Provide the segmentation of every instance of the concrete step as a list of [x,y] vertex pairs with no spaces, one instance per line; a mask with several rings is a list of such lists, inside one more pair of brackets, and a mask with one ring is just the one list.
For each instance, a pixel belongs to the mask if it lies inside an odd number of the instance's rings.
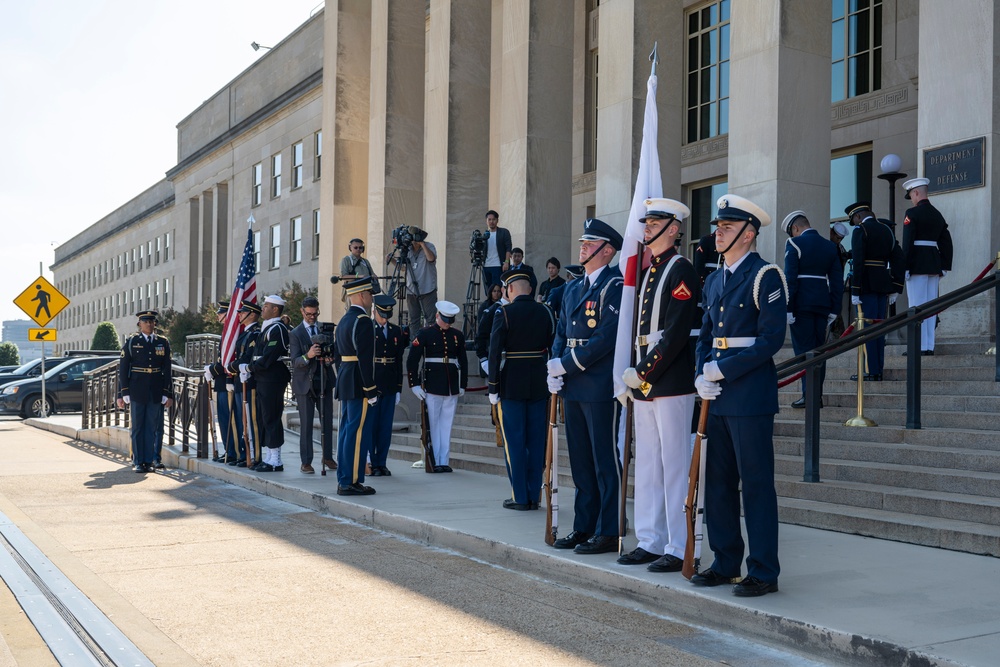
[[[975,430],[995,431],[998,423],[996,413],[946,410],[937,410],[921,409],[921,425],[928,428],[959,428]],[[892,409],[870,406],[865,402],[864,415],[881,426],[906,426],[906,410],[897,408]],[[823,423],[842,424],[856,415],[857,410],[856,405],[849,407],[828,406],[822,410],[820,418]],[[800,421],[804,419],[804,410],[795,409],[787,405],[781,406],[777,419],[788,421]]]
[[[995,450],[976,450],[923,445],[884,443],[873,445],[865,442],[836,440],[826,440],[821,443],[822,460],[841,460],[879,464],[887,463],[892,464],[920,466],[928,468],[1000,473],[1000,447]],[[802,458],[804,454],[804,445],[802,440],[787,438],[774,438],[775,454]]]
[[[937,380],[935,375],[923,375],[921,383],[922,397],[935,396],[1000,396],[1000,383],[995,382],[992,377],[986,380]],[[836,395],[845,395],[856,396],[857,382],[846,379],[835,379],[828,374],[824,383],[824,392],[825,396]],[[895,395],[906,396],[906,382],[884,382],[878,383],[865,383],[865,395]],[[797,382],[779,389],[779,394],[797,397],[801,392],[801,385]]]
[[[943,395],[922,391],[921,400],[921,412],[930,411],[985,412],[1000,413],[1000,394],[983,396],[966,393],[962,395]],[[864,395],[864,405],[866,409],[888,409],[906,411],[906,393],[866,393]],[[832,393],[827,390],[824,394],[824,407],[829,408],[839,407],[856,409],[857,401],[856,393]],[[784,408],[789,408],[791,403],[801,396],[800,390],[779,392],[779,404]],[[804,415],[804,409],[798,409],[799,415]]]
[[[924,357],[927,359],[945,356],[985,356],[987,350],[993,347],[995,343],[984,338],[978,338],[962,341],[936,340],[934,357]],[[906,349],[905,344],[897,344],[889,339],[885,349],[887,358],[894,357],[905,358],[901,355]],[[786,338],[786,343],[775,357],[776,363],[796,356],[791,346],[790,339]],[[849,354],[845,353],[842,357]]]

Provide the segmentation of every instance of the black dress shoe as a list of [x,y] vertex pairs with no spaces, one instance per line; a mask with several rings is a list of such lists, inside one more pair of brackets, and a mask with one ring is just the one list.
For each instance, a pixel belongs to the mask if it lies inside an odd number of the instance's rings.
[[519,511],[528,511],[532,509],[530,503],[518,503],[511,499],[505,499],[502,504],[504,508]]
[[574,553],[586,555],[599,554],[618,551],[618,536],[612,536],[595,535],[586,542],[575,547]]
[[284,468],[283,464],[280,464],[276,466],[273,466],[273,472],[283,472]]
[[925,350],[920,353],[924,356],[934,356],[934,351],[932,350]]
[[734,584],[739,577],[726,577],[719,574],[711,569],[707,569],[692,576],[690,580],[692,584],[697,586],[712,587],[725,584]]
[[453,469],[448,465],[444,465],[439,467],[443,468],[441,472],[449,473],[453,473]]
[[162,461],[155,461],[152,465],[153,468],[158,469],[165,469],[165,467]]
[[147,464],[143,464],[143,471],[147,473],[153,472],[154,470],[154,465],[150,463],[145,463]]
[[591,534],[574,530],[563,538],[559,538],[554,542],[553,547],[557,549],[572,549],[579,545],[584,543],[591,538]]
[[137,463],[132,466],[133,473],[142,473],[146,472],[145,466],[142,464]]
[[359,483],[356,483],[348,486],[338,486],[337,491],[337,495],[349,496],[372,495],[377,492],[371,487],[363,485]]
[[672,555],[668,554],[649,564],[647,570],[651,572],[676,572],[681,571],[683,564],[683,560]]
[[274,472],[275,468],[271,464],[265,463],[261,463],[253,468],[254,471],[263,473],[268,472]]
[[246,461],[241,459],[241,460],[234,462],[230,462],[228,465],[245,468],[247,465]]
[[791,407],[798,409],[805,408],[806,402],[804,397],[802,397],[791,403]]
[[391,476],[391,472],[388,468],[384,466],[380,466],[379,470],[380,469],[382,476]]
[[436,473],[445,473],[444,466],[441,465],[437,465],[433,467],[433,472]]
[[741,582],[735,585],[733,589],[733,595],[740,597],[755,597],[778,591],[778,586],[777,582],[765,582],[755,577],[749,576],[744,578]]
[[217,455],[212,458],[213,463],[214,462],[223,462],[226,456],[222,455]]
[[638,547],[630,552],[621,556],[617,560],[617,564],[628,565],[638,565],[653,562],[662,556],[652,553]]
[[375,466],[373,466],[370,476],[374,477],[378,477],[383,476],[383,473],[381,467]]
[[539,502],[530,502],[528,503],[530,511],[531,510],[537,510],[541,507]]

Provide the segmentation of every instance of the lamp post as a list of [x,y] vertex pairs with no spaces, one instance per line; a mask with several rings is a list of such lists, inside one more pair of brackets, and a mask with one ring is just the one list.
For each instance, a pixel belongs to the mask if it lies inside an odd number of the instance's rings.
[[899,156],[894,154],[887,154],[881,161],[880,166],[883,173],[877,176],[879,179],[887,181],[889,188],[888,211],[890,220],[896,223],[895,214],[895,183],[899,180],[906,178],[907,174],[898,172],[901,166],[901,160]]

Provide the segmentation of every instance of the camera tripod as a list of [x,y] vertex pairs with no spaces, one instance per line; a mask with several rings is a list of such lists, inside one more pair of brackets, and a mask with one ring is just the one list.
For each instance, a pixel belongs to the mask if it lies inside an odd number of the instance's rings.
[[[390,254],[389,258],[394,259],[392,275],[381,279],[389,281],[384,292],[397,300],[397,322],[400,327],[405,329],[409,324],[409,312],[407,306],[407,274],[412,264],[409,254],[411,248],[407,246],[399,246]],[[419,286],[414,279],[414,287],[419,294]],[[411,332],[412,337],[417,332]],[[385,272],[388,272],[388,266]]]
[[483,262],[473,261],[463,311],[464,322],[463,333],[468,343],[473,343],[478,332],[478,316],[481,297],[481,291],[483,275]]

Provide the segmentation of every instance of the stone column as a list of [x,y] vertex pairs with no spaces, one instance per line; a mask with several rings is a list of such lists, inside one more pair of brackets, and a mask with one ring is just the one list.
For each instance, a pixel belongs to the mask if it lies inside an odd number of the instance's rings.
[[[232,284],[227,285],[229,278],[227,269],[232,265],[231,256],[229,208],[228,183],[219,183],[212,190],[214,204],[213,217],[213,262],[212,281],[210,286],[208,299],[213,302],[231,292]],[[235,272],[232,279],[235,283]]]
[[[940,282],[941,293],[946,293],[970,282],[994,256],[1000,245],[1000,219],[993,213],[1000,209],[1000,190],[996,177],[998,166],[997,147],[1000,134],[1000,112],[997,95],[1000,72],[1000,13],[992,0],[965,0],[961,12],[949,11],[949,4],[920,0],[919,7],[919,89],[917,167],[913,176],[925,176],[923,154],[926,149],[985,136],[984,187],[934,195],[934,183],[929,188],[929,197],[948,222],[954,245],[954,271]],[[991,291],[947,310],[941,318],[938,335],[984,336],[991,332],[994,319],[992,312],[993,295]]]
[[438,251],[437,267],[439,298],[452,301],[460,305],[464,302],[470,273],[468,246],[472,230],[482,227],[488,198],[490,71],[490,26],[491,6],[489,0],[430,0],[425,87],[424,168],[424,226]]
[[371,91],[369,156],[367,257],[376,271],[382,272],[385,266],[384,257],[391,250],[392,230],[402,225],[423,225],[423,161],[425,12],[423,4],[404,0],[376,0],[372,4]]
[[[187,269],[186,294],[187,306],[192,309],[200,308],[199,293],[199,273],[201,264],[199,250],[201,234],[200,229],[200,201],[198,197],[193,197],[187,201],[187,213],[186,230],[181,227],[187,234],[186,244],[188,251],[186,255]],[[176,247],[181,248],[186,247],[179,234]],[[176,285],[177,294],[180,295],[181,284]],[[133,303],[133,309],[138,304]]]
[[323,317],[335,321],[344,313],[340,285],[331,285],[329,277],[338,273],[340,260],[346,253],[349,240],[354,237],[366,237],[368,228],[369,108],[371,55],[371,3],[366,0],[332,0],[326,5],[324,26],[323,137],[321,200],[321,229],[318,286]]
[[198,252],[194,254],[197,258],[198,272],[197,299],[189,306],[197,312],[203,305],[214,297],[209,295],[213,284],[213,255],[215,250],[214,209],[214,193],[211,189],[202,192],[200,199],[198,227]]
[[[596,216],[624,231],[631,206],[640,156],[648,80],[652,68],[649,59],[654,43],[658,44],[659,62],[657,70],[658,148],[664,196],[681,199],[680,147],[683,118],[684,47],[685,41],[682,0],[610,0],[599,5],[599,70]],[[574,221],[574,230],[580,229],[580,221]]]
[[761,232],[757,250],[765,259],[782,264],[785,235],[777,229],[785,215],[795,209],[804,210],[814,223],[828,220],[831,130],[830,78],[831,74],[831,32],[829,12],[819,11],[810,3],[791,0],[743,0],[732,5],[729,148],[729,191],[754,201],[772,216],[772,225]]
[[566,239],[571,232],[572,160],[573,0],[503,0],[502,89],[500,140],[500,223],[511,231],[514,245],[525,248],[526,262],[534,266],[537,274],[543,277],[546,258],[556,255],[566,258]]

